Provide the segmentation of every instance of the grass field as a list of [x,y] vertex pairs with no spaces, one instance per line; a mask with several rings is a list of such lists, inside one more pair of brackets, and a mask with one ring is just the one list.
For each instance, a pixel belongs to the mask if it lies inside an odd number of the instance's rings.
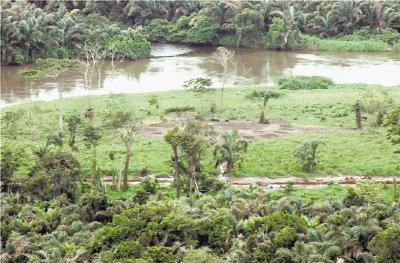
[[[112,95],[68,98],[63,100],[63,106],[65,117],[75,113],[83,116],[88,105],[92,105],[95,112],[93,125],[99,127],[102,138],[98,147],[98,163],[102,171],[110,172],[113,164],[108,156],[109,152],[114,152],[116,157],[115,166],[121,168],[125,152],[114,130],[105,128],[102,123],[109,118],[109,112],[118,110],[133,111],[143,124],[158,123],[162,120],[169,121],[177,117],[173,114],[165,114],[165,110],[171,107],[190,106],[197,108],[194,115],[200,118],[211,118],[209,111],[211,103],[215,102],[219,108],[216,116],[221,122],[230,121],[250,121],[257,122],[260,112],[259,106],[244,97],[254,90],[272,90],[282,93],[281,97],[270,100],[267,105],[266,114],[267,118],[285,121],[289,123],[320,128],[306,133],[288,135],[270,139],[252,140],[248,151],[243,157],[242,167],[235,170],[234,174],[240,176],[267,176],[271,177],[295,175],[300,176],[311,176],[303,172],[292,156],[293,149],[301,142],[311,140],[320,140],[324,142],[318,150],[319,165],[314,175],[332,175],[341,174],[374,175],[399,174],[395,167],[399,162],[399,157],[393,154],[394,147],[385,139],[385,129],[372,127],[376,117],[367,115],[363,130],[354,130],[355,124],[353,106],[362,91],[372,90],[378,93],[385,90],[398,105],[400,101],[400,87],[370,86],[360,84],[356,85],[337,85],[327,90],[280,90],[275,87],[238,87],[225,89],[222,111],[219,100],[220,90],[200,96],[184,91],[157,92],[160,106],[158,109],[149,107],[147,99],[150,94],[118,94]],[[34,157],[31,150],[33,145],[43,145],[47,134],[56,132],[58,127],[58,102],[35,102],[8,107],[2,110],[2,118],[8,111],[21,112],[23,116],[8,127],[2,121],[2,146],[26,149],[26,165],[21,168],[21,174],[27,171],[23,169],[33,164]],[[140,170],[145,168],[155,175],[168,175],[173,171],[170,163],[171,149],[161,138],[151,138],[141,135],[136,137],[130,166],[131,176],[135,176]],[[82,139],[83,124],[80,126],[77,137],[77,145],[80,151],[75,155],[81,164],[83,173],[89,172],[90,162],[90,152],[84,145]],[[211,149],[204,160],[206,171],[214,174],[218,172],[213,166],[214,162]],[[64,144],[64,149],[69,150],[68,144]],[[66,137],[70,136],[66,131]]]

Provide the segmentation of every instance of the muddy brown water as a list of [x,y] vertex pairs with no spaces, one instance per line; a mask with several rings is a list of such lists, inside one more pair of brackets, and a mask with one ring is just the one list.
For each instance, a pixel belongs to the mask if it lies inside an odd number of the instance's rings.
[[[91,83],[85,84],[83,70],[77,70],[68,72],[62,76],[62,89],[63,97],[117,93],[133,93],[163,91],[183,88],[184,81],[196,77],[207,77],[211,78],[215,86],[221,85],[221,68],[212,62],[211,56],[216,47],[199,47],[165,44],[152,46],[152,58],[135,61],[127,61],[119,64],[116,72],[112,73],[109,62],[105,62],[99,72],[94,75]],[[237,62],[237,78],[230,78],[229,85],[240,84],[265,85],[272,85],[274,78],[284,75],[318,75],[330,77],[337,83],[356,83],[379,84],[390,86],[400,84],[400,53],[349,53],[327,52],[280,52],[261,49],[240,48],[235,50],[235,58]],[[31,90],[29,82],[24,80],[18,73],[21,69],[33,66],[1,66],[1,96],[0,107],[23,102],[34,101],[46,101],[58,99],[57,80],[46,78],[34,82]],[[231,73],[235,70],[231,68]]]

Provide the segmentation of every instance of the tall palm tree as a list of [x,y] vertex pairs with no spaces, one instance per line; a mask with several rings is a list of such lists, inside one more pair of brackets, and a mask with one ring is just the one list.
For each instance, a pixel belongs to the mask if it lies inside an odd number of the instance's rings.
[[214,151],[214,156],[217,158],[216,167],[221,164],[227,162],[227,172],[230,173],[234,168],[234,164],[239,161],[241,161],[240,154],[247,151],[248,145],[249,144],[247,141],[239,139],[239,134],[237,130],[232,131],[228,131],[223,134],[222,137],[223,140],[221,144],[216,144]]

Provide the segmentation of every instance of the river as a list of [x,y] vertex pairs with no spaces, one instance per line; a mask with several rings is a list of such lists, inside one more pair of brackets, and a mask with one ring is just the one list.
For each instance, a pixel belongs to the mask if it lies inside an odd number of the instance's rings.
[[[258,85],[273,85],[275,77],[286,75],[317,75],[330,77],[337,83],[356,83],[379,84],[389,86],[400,85],[400,53],[349,53],[327,52],[283,52],[260,49],[241,48],[233,49],[235,53],[236,66],[230,66],[230,71],[229,85],[241,85],[245,84]],[[175,89],[183,89],[184,81],[197,77],[207,77],[212,79],[214,86],[221,86],[221,67],[215,64],[212,59],[212,53],[216,51],[214,47],[197,47],[167,44],[153,44],[151,58],[134,61],[127,61],[119,63],[115,72],[111,71],[109,62],[105,61],[100,70],[94,76],[90,85],[85,85],[83,69],[67,72],[62,77],[62,89],[63,97],[117,93],[133,93],[165,91]],[[31,90],[29,81],[24,80],[17,72],[32,65],[26,66],[1,66],[1,96],[0,107],[30,101],[46,101],[58,99],[57,83],[55,79],[45,78],[35,81]]]

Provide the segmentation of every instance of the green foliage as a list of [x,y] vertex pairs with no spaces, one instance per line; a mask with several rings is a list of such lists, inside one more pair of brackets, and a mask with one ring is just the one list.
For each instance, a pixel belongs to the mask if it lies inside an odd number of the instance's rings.
[[291,76],[289,77],[281,77],[276,80],[277,84],[279,85],[281,89],[296,90],[319,89],[327,89],[335,84],[333,82],[330,78],[319,76]]
[[302,166],[302,169],[306,172],[313,172],[316,168],[317,164],[318,164],[316,156],[317,149],[320,144],[324,143],[320,141],[312,141],[310,142],[304,142],[302,143],[294,150],[293,155],[298,161]]
[[175,107],[167,108],[165,111],[166,114],[175,113],[177,113],[179,115],[184,112],[194,111],[195,109],[194,107],[188,106],[183,106],[181,107]]
[[247,151],[248,145],[249,144],[247,141],[239,139],[239,134],[237,130],[232,130],[234,131],[229,131],[225,132],[222,136],[223,141],[221,144],[217,144],[214,149],[214,156],[217,160],[216,165],[217,166],[221,164],[227,163],[227,172],[230,173],[234,168],[235,163],[239,162],[239,167],[242,160],[240,157],[240,154]]
[[237,41],[236,46],[240,46],[242,38],[249,38],[254,40],[258,40],[263,31],[264,23],[264,17],[258,11],[247,8],[240,12],[242,13],[237,14],[235,18],[235,25],[237,37]]
[[220,25],[212,20],[210,17],[204,16],[197,16],[193,26],[188,32],[187,34],[187,38],[190,42],[198,44],[209,44],[214,42],[218,36],[218,30],[220,29]]
[[149,24],[145,26],[145,30],[149,37],[150,42],[151,41],[160,42],[166,42],[169,34],[165,34],[170,30],[171,27],[169,22],[165,19],[153,19]]
[[51,153],[36,164],[32,171],[28,180],[23,187],[28,194],[35,198],[47,200],[52,196],[55,197],[65,194],[70,200],[75,200],[76,197],[77,183],[80,179],[80,165],[72,155],[68,153],[61,152],[57,153]]
[[376,256],[378,262],[385,262],[392,263],[400,261],[400,227],[391,227],[376,235],[370,242],[368,246],[372,254]]
[[105,46],[107,50],[107,57],[119,60],[123,59],[132,60],[148,57],[150,56],[150,43],[143,38],[136,37],[132,37],[126,34],[119,34],[107,40]]
[[182,86],[186,88],[186,90],[192,91],[198,93],[204,93],[208,91],[212,85],[212,83],[211,79],[207,78],[197,77],[199,78],[194,78],[184,82],[184,86]]
[[384,121],[384,126],[387,127],[387,136],[389,140],[390,140],[392,144],[396,145],[400,144],[400,107],[395,107],[397,108],[392,109],[387,115]]

